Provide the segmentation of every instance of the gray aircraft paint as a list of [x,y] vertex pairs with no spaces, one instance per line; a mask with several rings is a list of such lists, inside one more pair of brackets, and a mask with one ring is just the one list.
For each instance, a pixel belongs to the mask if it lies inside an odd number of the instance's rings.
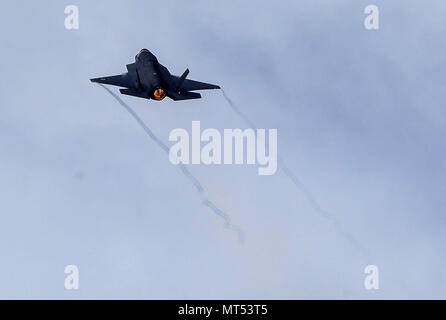
[[[221,88],[217,85],[186,79],[189,72],[188,68],[182,76],[178,77],[171,74],[166,67],[159,63],[156,57],[148,49],[142,49],[135,57],[135,63],[126,65],[128,72],[120,75],[102,77],[90,79],[91,81],[96,83],[113,85],[126,88],[120,90],[121,93],[142,98],[158,100],[163,100],[165,95],[174,100],[184,100],[197,99],[202,98],[200,94],[192,91],[198,90],[215,89]],[[160,98],[155,95],[156,90],[162,90],[163,94]]]

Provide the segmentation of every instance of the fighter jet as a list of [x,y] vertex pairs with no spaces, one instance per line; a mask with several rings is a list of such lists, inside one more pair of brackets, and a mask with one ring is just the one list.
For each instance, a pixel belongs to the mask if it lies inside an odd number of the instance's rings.
[[191,92],[196,90],[215,89],[221,88],[217,85],[186,79],[189,72],[188,68],[180,77],[171,74],[166,67],[160,64],[155,56],[148,49],[142,49],[135,57],[135,62],[127,65],[127,72],[120,75],[109,76],[90,79],[93,82],[123,87],[123,89],[120,89],[121,94],[160,101],[164,99],[166,96],[176,101],[181,100],[197,99],[201,98],[200,93]]

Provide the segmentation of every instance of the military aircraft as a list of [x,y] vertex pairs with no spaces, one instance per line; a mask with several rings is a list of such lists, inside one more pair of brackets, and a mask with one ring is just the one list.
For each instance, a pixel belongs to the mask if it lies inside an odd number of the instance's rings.
[[196,90],[215,89],[221,88],[217,85],[186,79],[189,72],[188,68],[180,77],[171,74],[166,67],[160,64],[155,56],[148,49],[142,49],[135,57],[135,62],[126,66],[128,72],[118,75],[89,79],[93,82],[123,87],[125,89],[120,89],[121,94],[156,100],[160,101],[166,97],[166,96],[176,101],[181,100],[197,99],[201,98],[200,93],[191,92]]

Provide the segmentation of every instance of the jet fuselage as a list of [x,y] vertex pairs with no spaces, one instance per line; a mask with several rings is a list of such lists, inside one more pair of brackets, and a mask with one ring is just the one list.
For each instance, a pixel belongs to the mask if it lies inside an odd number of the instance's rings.
[[221,88],[217,85],[186,79],[190,69],[187,69],[180,77],[172,75],[167,68],[160,64],[155,56],[148,49],[142,49],[135,57],[135,62],[126,66],[129,72],[119,75],[89,79],[93,82],[118,86],[125,88],[119,90],[123,94],[143,98],[157,100],[161,100],[167,96],[175,101],[182,100],[198,99],[202,96],[194,91],[198,90],[217,89]]

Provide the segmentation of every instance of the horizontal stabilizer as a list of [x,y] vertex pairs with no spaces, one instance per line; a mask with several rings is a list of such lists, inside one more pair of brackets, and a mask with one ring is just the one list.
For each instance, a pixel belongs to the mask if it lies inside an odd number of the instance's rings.
[[171,99],[176,101],[183,100],[197,99],[201,98],[201,94],[193,92],[184,92],[180,93],[174,92],[169,92],[168,97],[172,98]]
[[137,97],[149,99],[149,96],[147,92],[134,90],[135,89],[120,89],[120,93],[126,95],[134,96]]

